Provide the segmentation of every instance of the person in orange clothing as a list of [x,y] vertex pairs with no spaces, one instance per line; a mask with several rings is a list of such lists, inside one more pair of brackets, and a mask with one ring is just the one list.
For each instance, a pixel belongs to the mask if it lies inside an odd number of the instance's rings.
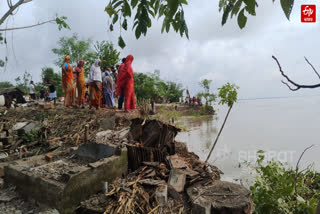
[[65,93],[65,97],[64,104],[66,107],[74,106],[74,105],[75,99],[74,101],[75,95],[75,89],[73,81],[73,72],[72,68],[69,64],[70,60],[70,56],[66,55],[62,67],[62,87]]
[[84,107],[85,93],[86,89],[85,82],[85,78],[84,69],[83,67],[85,63],[83,60],[80,60],[78,63],[77,67],[74,70],[74,71],[73,75],[77,75],[76,81],[77,79],[76,85],[78,93],[77,105],[80,106]]
[[101,60],[98,59],[91,67],[89,76],[90,96],[89,94],[90,100],[90,108],[94,107],[97,109],[99,109],[101,105],[102,93],[102,76],[100,67],[101,65]]

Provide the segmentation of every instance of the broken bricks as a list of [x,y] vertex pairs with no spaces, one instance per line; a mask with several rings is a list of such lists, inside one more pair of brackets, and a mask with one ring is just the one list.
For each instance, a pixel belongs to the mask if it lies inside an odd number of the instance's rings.
[[54,155],[51,153],[49,153],[45,155],[45,160],[49,162],[53,161]]

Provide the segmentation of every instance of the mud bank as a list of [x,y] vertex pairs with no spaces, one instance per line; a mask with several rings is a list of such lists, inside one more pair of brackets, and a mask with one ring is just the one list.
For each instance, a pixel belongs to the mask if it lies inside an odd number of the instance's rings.
[[[2,111],[1,121],[2,145],[0,153],[4,154],[1,159],[0,168],[5,186],[14,185],[20,196],[27,200],[34,200],[63,213],[236,213],[250,213],[252,205],[250,198],[250,192],[240,185],[220,181],[221,170],[200,160],[197,155],[189,152],[184,144],[175,141],[175,137],[180,130],[174,126],[155,120],[146,120],[138,117],[138,113],[127,114],[110,110],[94,111],[85,109],[45,108],[34,107],[10,110],[5,115]],[[10,207],[10,201],[2,202],[0,199],[0,206]]]

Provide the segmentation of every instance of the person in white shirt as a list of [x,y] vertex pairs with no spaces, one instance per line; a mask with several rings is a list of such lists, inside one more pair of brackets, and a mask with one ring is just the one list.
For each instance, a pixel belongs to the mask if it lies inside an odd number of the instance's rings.
[[31,99],[35,100],[36,98],[35,93],[35,89],[34,82],[32,81],[30,81],[29,90],[29,94],[31,98]]
[[90,108],[94,107],[97,109],[99,109],[101,105],[102,91],[102,76],[100,67],[101,65],[101,61],[98,59],[91,67],[89,75],[90,95],[89,94],[90,104]]

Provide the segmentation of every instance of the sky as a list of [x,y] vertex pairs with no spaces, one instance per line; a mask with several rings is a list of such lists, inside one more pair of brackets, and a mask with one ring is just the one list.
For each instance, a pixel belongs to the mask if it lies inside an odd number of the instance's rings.
[[[318,95],[318,89],[306,89],[293,92],[281,83],[282,77],[279,72],[277,65],[271,56],[275,55],[279,60],[284,70],[294,81],[305,84],[314,84],[320,81],[311,68],[304,60],[305,55],[320,72],[320,44],[318,40],[320,36],[319,21],[315,23],[301,23],[300,18],[301,4],[316,4],[319,8],[320,4],[315,0],[296,1],[291,16],[291,21],[287,20],[281,8],[279,0],[274,3],[270,0],[259,1],[259,6],[256,11],[257,16],[248,16],[247,26],[242,30],[238,27],[236,18],[229,20],[226,25],[221,26],[221,14],[218,9],[218,1],[206,0],[189,0],[189,5],[185,6],[185,16],[189,31],[189,40],[172,31],[168,33],[161,34],[162,20],[153,20],[152,27],[148,32],[146,37],[143,36],[137,41],[132,30],[132,19],[129,23],[128,31],[121,31],[127,46],[123,50],[116,45],[120,30],[115,26],[115,31],[111,32],[107,29],[111,21],[104,10],[108,2],[104,0],[33,0],[32,2],[22,5],[14,16],[5,23],[9,27],[13,27],[29,25],[54,18],[56,14],[67,16],[71,30],[65,30],[59,31],[56,24],[49,24],[30,29],[8,32],[6,36],[8,45],[0,45],[0,58],[7,56],[9,60],[6,70],[0,68],[0,81],[13,81],[17,77],[23,74],[25,70],[31,73],[34,81],[40,81],[41,75],[41,68],[48,66],[54,68],[57,73],[61,70],[53,64],[57,57],[51,50],[57,47],[57,42],[61,36],[70,36],[76,32],[81,39],[91,38],[94,42],[104,40],[113,42],[123,57],[129,54],[134,56],[133,68],[135,72],[152,72],[158,68],[162,79],[180,83],[194,95],[201,90],[198,82],[205,78],[213,81],[211,87],[213,92],[227,82],[234,83],[239,86],[239,97],[244,99],[253,98],[293,96],[309,96]],[[0,18],[8,10],[7,1],[0,0]],[[4,28],[4,24],[0,28]]]

